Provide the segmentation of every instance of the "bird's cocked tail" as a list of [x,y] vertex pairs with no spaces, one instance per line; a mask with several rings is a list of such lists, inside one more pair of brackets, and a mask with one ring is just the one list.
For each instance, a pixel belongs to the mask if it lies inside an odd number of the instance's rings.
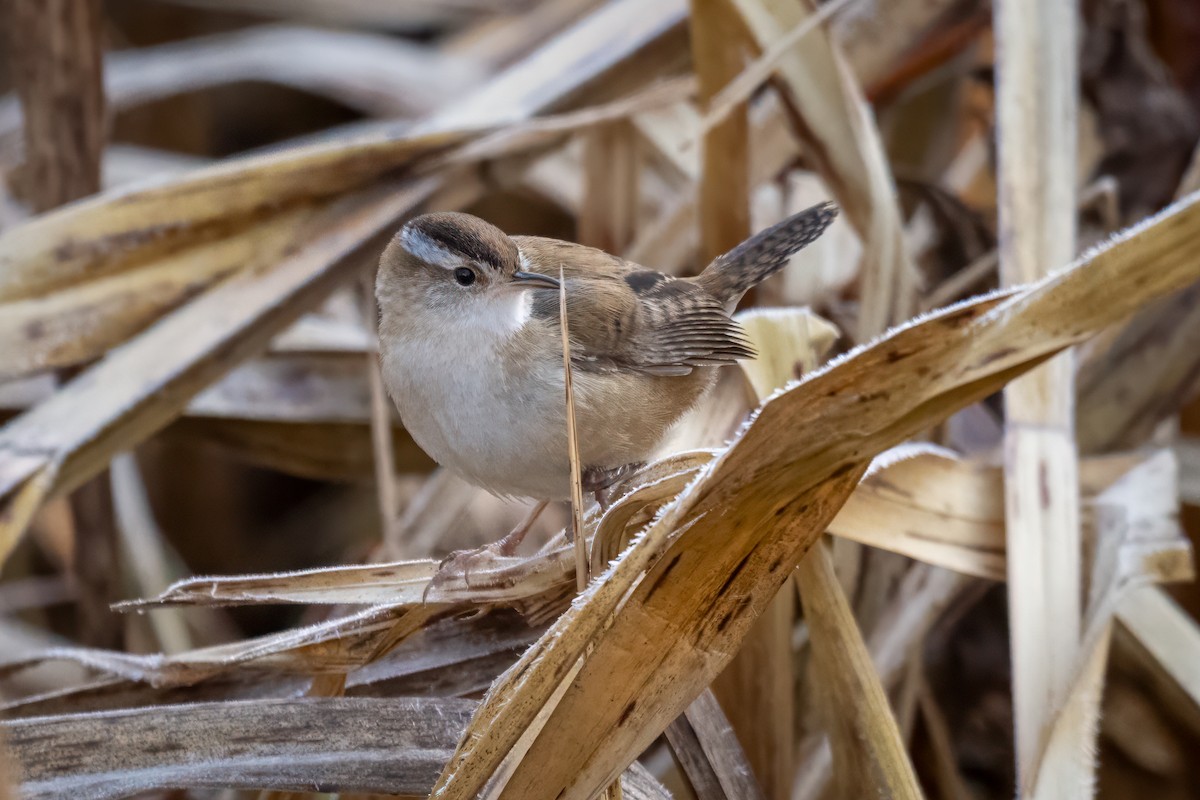
[[752,236],[716,259],[695,279],[705,290],[724,303],[736,302],[747,291],[786,265],[792,255],[817,239],[837,217],[838,207],[831,202],[825,202],[806,209]]

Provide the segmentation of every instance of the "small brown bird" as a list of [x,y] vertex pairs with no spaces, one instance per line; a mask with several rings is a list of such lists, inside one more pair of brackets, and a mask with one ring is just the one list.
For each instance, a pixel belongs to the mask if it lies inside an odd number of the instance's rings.
[[820,236],[837,215],[836,206],[825,202],[757,234],[719,258],[694,278],[675,278],[589,247],[548,238],[508,235],[480,219],[463,213],[429,213],[406,222],[383,253],[375,288],[381,312],[379,335],[383,377],[408,432],[431,457],[464,479],[500,495],[552,500],[570,498],[570,479],[558,291],[560,270],[565,279],[578,437],[586,490],[601,491],[648,459],[671,427],[714,384],[716,368],[756,355],[737,323],[728,316],[745,292],[785,265],[791,255]]

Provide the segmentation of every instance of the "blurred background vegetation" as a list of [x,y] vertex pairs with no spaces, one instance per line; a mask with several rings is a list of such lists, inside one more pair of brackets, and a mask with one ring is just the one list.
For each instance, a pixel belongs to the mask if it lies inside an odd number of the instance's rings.
[[[0,13],[0,403],[0,564],[0,659],[37,666],[0,671],[0,695],[10,719],[111,708],[342,691],[289,683],[304,669],[164,678],[76,656],[50,665],[37,655],[57,646],[144,655],[239,642],[335,617],[346,607],[298,604],[112,613],[109,603],[156,595],[177,579],[431,558],[496,540],[523,517],[527,504],[497,500],[435,469],[395,420],[375,375],[371,278],[380,244],[406,214],[433,207],[471,211],[510,231],[584,241],[668,272],[690,274],[749,234],[819,200],[835,198],[844,214],[828,235],[750,297],[746,305],[807,307],[834,326],[836,355],[918,314],[1013,282],[997,187],[1026,188],[999,160],[997,10],[984,0],[665,0],[176,0],[2,0]],[[1190,0],[1084,0],[1078,11],[1078,60],[1070,30],[1044,34],[1071,64],[1064,142],[1001,156],[1062,178],[1064,204],[1030,212],[1068,221],[1054,236],[1071,257],[1200,187],[1200,6]],[[967,568],[965,578],[930,596],[884,684],[922,791],[929,797],[1009,798],[1018,780],[1007,586]],[[1183,561],[1200,528],[1200,285],[1078,349],[1078,374],[1056,391],[1073,408],[1071,445],[1084,460],[1168,453],[1171,551]],[[1200,688],[1200,593],[1192,582],[1168,582],[1139,620],[1168,627],[1159,640],[1118,614],[1104,677],[1094,763],[1096,796],[1200,797]],[[766,798],[836,796],[809,670],[805,612],[787,586],[770,631],[750,634],[756,650],[719,679],[715,688]],[[424,670],[409,663],[378,696],[478,697],[561,610],[565,588],[541,605],[512,602],[460,637],[478,645]],[[868,645],[888,631],[894,615],[944,563],[843,543],[833,549],[838,576]],[[191,306],[197,340],[177,339],[181,380],[173,383],[169,335],[145,352],[165,355],[107,396],[83,391],[96,362]],[[1004,410],[999,394],[966,409],[922,436],[977,464],[1003,464]],[[642,762],[676,797],[707,796],[658,739]],[[708,414],[703,444],[718,446],[752,405],[737,385]],[[271,288],[272,269],[303,252],[329,255],[308,281]],[[1025,91],[1034,116],[1063,98],[1034,99],[1053,80],[1035,69]],[[528,553],[563,529],[568,515],[556,509],[541,519]],[[148,797],[221,796],[213,787],[146,793]],[[429,640],[415,636],[397,658],[418,659]],[[219,299],[257,282],[243,308]],[[1086,593],[1088,566],[1065,581]],[[1084,493],[1084,530],[1099,514]],[[353,661],[364,671],[390,647]],[[223,332],[201,342],[205,319]]]

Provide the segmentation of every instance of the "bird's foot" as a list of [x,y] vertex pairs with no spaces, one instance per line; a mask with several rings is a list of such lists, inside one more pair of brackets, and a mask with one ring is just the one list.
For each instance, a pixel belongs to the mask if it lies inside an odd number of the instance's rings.
[[440,588],[453,578],[460,577],[467,588],[471,588],[470,574],[473,569],[493,564],[496,559],[512,557],[523,540],[547,506],[549,501],[541,501],[531,509],[526,518],[504,537],[497,541],[478,548],[453,551],[440,561],[434,574],[427,585],[422,596],[422,603],[426,602],[431,590]]

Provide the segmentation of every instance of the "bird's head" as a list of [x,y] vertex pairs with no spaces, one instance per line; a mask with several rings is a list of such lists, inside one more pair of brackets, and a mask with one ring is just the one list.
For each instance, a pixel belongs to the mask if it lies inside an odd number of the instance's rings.
[[559,282],[556,278],[524,270],[522,256],[515,242],[498,228],[472,215],[454,212],[435,212],[416,217],[406,223],[394,237],[382,255],[375,288],[382,307],[389,303],[416,304],[449,313],[467,313],[508,304],[506,300],[529,288],[559,288]]

